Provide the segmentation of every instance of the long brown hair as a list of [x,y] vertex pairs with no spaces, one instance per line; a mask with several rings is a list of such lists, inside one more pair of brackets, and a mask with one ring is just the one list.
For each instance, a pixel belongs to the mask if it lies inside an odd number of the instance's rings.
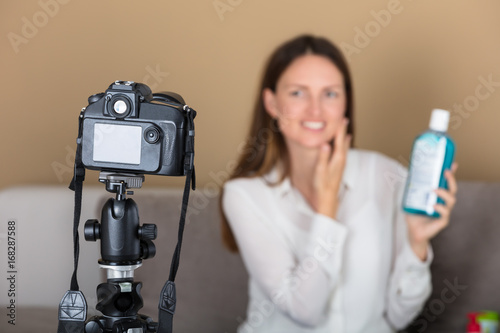
[[[248,138],[244,145],[236,166],[228,179],[263,176],[276,167],[280,168],[280,182],[290,175],[290,166],[288,153],[283,136],[279,130],[277,121],[271,117],[265,109],[262,92],[267,88],[275,92],[277,83],[282,74],[294,60],[303,55],[310,54],[325,56],[330,59],[343,75],[346,97],[346,106],[345,115],[349,120],[347,131],[353,137],[354,132],[353,123],[353,96],[351,79],[348,66],[340,50],[326,38],[302,35],[283,44],[275,50],[267,62],[254,108],[253,117]],[[233,252],[238,252],[238,247],[236,241],[223,211],[221,202],[222,192],[219,200],[222,222],[222,237],[224,245]]]

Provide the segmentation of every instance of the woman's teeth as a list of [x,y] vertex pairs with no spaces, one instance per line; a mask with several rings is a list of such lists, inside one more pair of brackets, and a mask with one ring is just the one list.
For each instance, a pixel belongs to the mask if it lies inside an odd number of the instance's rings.
[[325,126],[325,122],[306,121],[305,121],[301,123],[303,124],[302,125],[307,128],[315,130],[321,129]]

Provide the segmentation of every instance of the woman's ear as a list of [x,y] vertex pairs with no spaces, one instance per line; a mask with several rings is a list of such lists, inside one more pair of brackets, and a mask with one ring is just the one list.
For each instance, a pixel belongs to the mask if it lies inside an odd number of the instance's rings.
[[278,116],[278,109],[277,104],[276,97],[274,93],[271,89],[267,88],[265,88],[262,93],[262,95],[264,106],[268,114],[273,118],[277,118]]

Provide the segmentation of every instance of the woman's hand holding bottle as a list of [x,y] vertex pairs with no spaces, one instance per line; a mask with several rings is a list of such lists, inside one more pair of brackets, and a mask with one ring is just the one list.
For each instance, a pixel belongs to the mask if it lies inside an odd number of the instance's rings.
[[454,175],[458,167],[457,163],[453,163],[451,170],[445,171],[445,177],[448,183],[449,190],[441,188],[435,190],[436,194],[443,200],[445,204],[435,204],[434,209],[440,214],[440,218],[432,218],[421,215],[407,214],[406,219],[408,225],[410,245],[417,256],[423,261],[426,259],[429,241],[448,225],[451,212],[456,202],[457,183]]

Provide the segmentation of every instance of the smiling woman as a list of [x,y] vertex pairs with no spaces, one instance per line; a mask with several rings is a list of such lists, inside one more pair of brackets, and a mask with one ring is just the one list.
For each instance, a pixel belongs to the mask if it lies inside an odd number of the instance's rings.
[[[352,85],[346,62],[337,48],[327,39],[304,35],[285,43],[274,52],[266,67],[255,109],[248,142],[230,179],[224,186],[221,200],[223,240],[229,249],[240,252],[250,277],[247,319],[239,328],[239,332],[367,332],[388,333],[405,327],[421,309],[431,290],[430,265],[432,258],[429,240],[448,224],[448,217],[455,200],[456,185],[453,173],[447,175],[451,190],[438,193],[447,204],[440,206],[444,213],[441,218],[430,223],[428,218],[405,215],[400,206],[405,183],[388,183],[381,175],[392,173],[406,176],[406,170],[397,162],[378,153],[352,149],[353,123]],[[263,131],[268,134],[266,141],[261,139]]]

